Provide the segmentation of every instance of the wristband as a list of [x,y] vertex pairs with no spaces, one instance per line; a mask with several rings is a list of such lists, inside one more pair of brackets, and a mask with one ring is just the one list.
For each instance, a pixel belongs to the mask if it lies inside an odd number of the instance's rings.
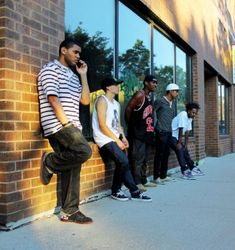
[[71,122],[70,121],[61,125],[63,126],[64,127],[70,124]]

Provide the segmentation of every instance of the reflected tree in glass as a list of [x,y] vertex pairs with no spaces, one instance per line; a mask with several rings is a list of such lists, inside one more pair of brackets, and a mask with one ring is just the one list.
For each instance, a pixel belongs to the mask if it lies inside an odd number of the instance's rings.
[[[100,89],[100,82],[108,75],[112,75],[113,71],[113,49],[108,46],[108,38],[102,36],[102,32],[96,32],[93,36],[89,36],[87,32],[79,26],[73,33],[68,30],[64,33],[66,38],[72,38],[78,40],[82,48],[81,59],[87,63],[88,67],[88,79],[90,90],[97,97],[96,91]],[[90,107],[81,105],[80,112],[80,116],[81,122],[83,126],[83,133],[87,138],[92,136],[90,123],[90,119],[86,118],[90,116]],[[92,101],[94,98],[92,95]]]
[[138,90],[142,89],[142,82],[146,74],[149,74],[150,69],[149,65],[150,55],[150,51],[144,46],[143,41],[137,39],[135,44],[134,45],[131,49],[129,49],[119,57],[119,67],[120,77],[124,79],[124,83],[122,84],[121,89],[127,99],[126,101]]

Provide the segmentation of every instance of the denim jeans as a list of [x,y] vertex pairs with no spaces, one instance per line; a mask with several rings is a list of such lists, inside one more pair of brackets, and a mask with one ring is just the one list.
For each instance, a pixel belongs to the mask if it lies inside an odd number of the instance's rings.
[[183,173],[184,171],[188,169],[192,170],[195,167],[194,162],[191,158],[187,149],[184,145],[184,144],[181,143],[181,147],[180,149],[176,147],[176,146],[178,142],[176,138],[174,137],[172,137],[171,140],[171,147],[174,151],[176,154],[179,164],[181,168],[181,172]]
[[50,169],[55,173],[61,173],[61,182],[62,204],[62,211],[68,214],[70,214],[78,210],[79,203],[80,187],[80,178],[81,164],[88,160],[91,156],[92,152],[90,147],[88,143],[82,134],[80,130],[71,124],[70,126],[65,127],[56,133],[48,137],[50,144],[54,151],[53,153],[48,154],[45,162],[49,169]]
[[166,178],[167,174],[168,166],[168,157],[169,159],[171,140],[172,134],[171,132],[157,131],[156,130],[155,144],[156,142],[154,161],[154,179],[156,179],[159,177],[162,179]]
[[126,153],[119,148],[115,142],[110,142],[99,148],[102,153],[102,154],[109,155],[114,162],[115,162],[115,166],[116,166],[114,171],[112,187],[111,186],[112,193],[116,193],[119,189],[120,190],[123,183],[129,190],[131,194],[135,193],[137,190],[139,193],[138,188],[135,184],[134,180],[129,168],[129,164],[128,159]]

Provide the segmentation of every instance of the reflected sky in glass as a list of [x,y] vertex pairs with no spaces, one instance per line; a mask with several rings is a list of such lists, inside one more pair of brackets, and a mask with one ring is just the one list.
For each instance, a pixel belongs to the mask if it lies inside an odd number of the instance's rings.
[[119,14],[120,12],[119,21],[119,27],[120,31],[119,36],[119,54],[125,53],[127,49],[129,49],[133,47],[136,42],[137,39],[143,41],[143,45],[147,48],[150,49],[150,28],[148,24],[141,18],[138,16],[124,5],[121,2],[119,5]]
[[97,1],[93,0],[65,0],[65,25],[66,29],[68,29],[72,32],[78,27],[76,26],[81,26],[85,31],[89,33],[90,36],[92,36],[98,31],[102,31],[103,35],[109,38],[110,46],[113,47],[114,41],[114,0],[101,0]]

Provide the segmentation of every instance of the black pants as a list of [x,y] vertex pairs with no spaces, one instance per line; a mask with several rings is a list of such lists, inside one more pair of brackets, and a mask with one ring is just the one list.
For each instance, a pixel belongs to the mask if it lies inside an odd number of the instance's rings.
[[152,145],[140,139],[133,138],[131,142],[131,146],[129,152],[129,159],[132,167],[132,171],[134,178],[136,184],[146,184],[147,182],[147,174],[146,176],[148,158],[150,153],[151,146]]
[[166,178],[167,174],[168,166],[168,157],[169,159],[171,141],[172,133],[170,132],[156,131],[155,143],[155,147],[154,166],[154,174],[153,178],[156,179],[159,177],[162,179]]
[[194,162],[191,158],[187,149],[184,145],[184,144],[181,143],[181,147],[179,148],[176,147],[177,143],[177,139],[174,137],[172,137],[171,140],[171,147],[174,151],[176,154],[179,164],[181,168],[181,169],[182,174],[184,171],[188,169],[192,170],[195,167]]
[[92,153],[91,148],[79,129],[72,125],[64,128],[54,134],[49,136],[48,139],[52,148],[53,148],[54,152],[49,154],[46,159],[46,165],[55,173],[61,173],[61,181],[62,203],[62,211],[68,214],[70,214],[78,210],[79,205],[80,187],[80,178],[81,164],[88,160],[91,156]]

